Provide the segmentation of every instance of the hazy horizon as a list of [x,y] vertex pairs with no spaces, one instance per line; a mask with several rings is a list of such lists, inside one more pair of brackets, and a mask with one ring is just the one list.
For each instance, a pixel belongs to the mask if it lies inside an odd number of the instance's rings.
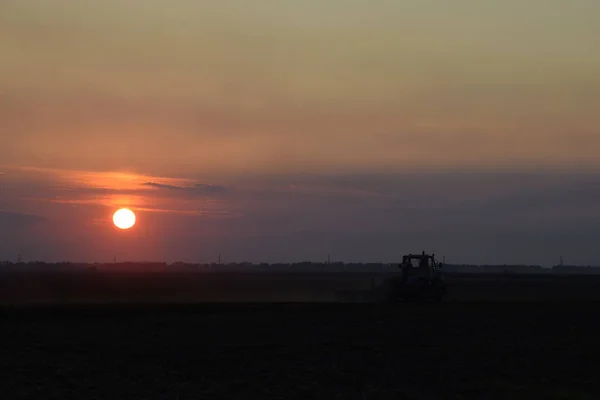
[[[340,260],[396,262],[402,253],[426,250],[464,263],[517,263],[553,265],[562,255],[568,263],[600,265],[600,157],[600,52],[598,48],[600,3],[587,0],[475,1],[412,0],[367,2],[330,0],[296,2],[276,0],[203,2],[192,1],[82,0],[6,0],[0,3],[0,136],[0,259],[14,260],[19,253],[28,259],[88,261],[110,261],[115,254],[119,259],[211,262],[221,253],[233,261],[278,262],[326,259],[328,253]],[[110,217],[118,207],[131,207],[139,221],[130,231],[115,230]]]

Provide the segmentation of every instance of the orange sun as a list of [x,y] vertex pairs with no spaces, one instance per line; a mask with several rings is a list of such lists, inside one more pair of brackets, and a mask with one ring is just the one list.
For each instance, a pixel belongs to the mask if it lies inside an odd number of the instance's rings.
[[126,208],[123,208],[116,211],[113,215],[113,222],[116,227],[120,229],[128,229],[134,226],[136,220],[136,216],[131,210]]

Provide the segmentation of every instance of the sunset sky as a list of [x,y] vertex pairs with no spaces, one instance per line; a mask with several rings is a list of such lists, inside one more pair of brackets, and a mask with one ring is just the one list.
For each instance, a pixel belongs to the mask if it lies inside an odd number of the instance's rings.
[[[402,253],[426,250],[446,255],[448,261],[554,264],[562,254],[568,263],[600,264],[600,3],[595,0],[303,0],[240,0],[236,1],[160,0],[1,0],[0,5],[0,223],[0,259],[95,261],[127,260],[214,261],[221,252],[225,261],[291,261],[335,259],[346,261],[397,261]],[[138,224],[128,232],[114,229],[110,215],[121,206],[130,207],[138,216]]]

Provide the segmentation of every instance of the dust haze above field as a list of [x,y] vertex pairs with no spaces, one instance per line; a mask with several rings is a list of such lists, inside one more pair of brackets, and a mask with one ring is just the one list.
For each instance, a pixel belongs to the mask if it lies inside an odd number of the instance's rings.
[[[600,165],[600,52],[598,48],[600,3],[586,0],[422,1],[269,0],[204,2],[189,0],[160,1],[116,0],[0,1],[0,211],[0,258],[57,261],[157,260],[198,262],[225,261],[281,262],[311,260],[394,261],[404,252],[433,251],[452,262],[555,264],[561,255],[569,263],[600,264],[600,217],[598,209]],[[138,214],[137,226],[126,232],[115,231],[109,219],[118,207],[130,207]]]

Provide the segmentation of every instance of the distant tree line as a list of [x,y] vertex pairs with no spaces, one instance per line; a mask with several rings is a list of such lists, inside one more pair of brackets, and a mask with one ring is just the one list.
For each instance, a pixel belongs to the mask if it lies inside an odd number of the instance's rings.
[[[391,272],[397,270],[398,263],[380,263],[376,262],[366,263],[320,262],[305,261],[294,263],[263,263],[241,262],[219,263],[194,263],[176,262],[172,263],[147,261],[143,262],[84,263],[63,262],[49,263],[41,261],[19,262],[2,261],[0,265],[0,271],[140,271],[197,271],[220,272],[232,271],[277,272],[281,271],[304,272]],[[536,274],[549,273],[572,274],[600,274],[600,268],[592,266],[561,265],[548,268],[536,265],[444,264],[443,269],[446,273],[511,274],[527,273]]]

